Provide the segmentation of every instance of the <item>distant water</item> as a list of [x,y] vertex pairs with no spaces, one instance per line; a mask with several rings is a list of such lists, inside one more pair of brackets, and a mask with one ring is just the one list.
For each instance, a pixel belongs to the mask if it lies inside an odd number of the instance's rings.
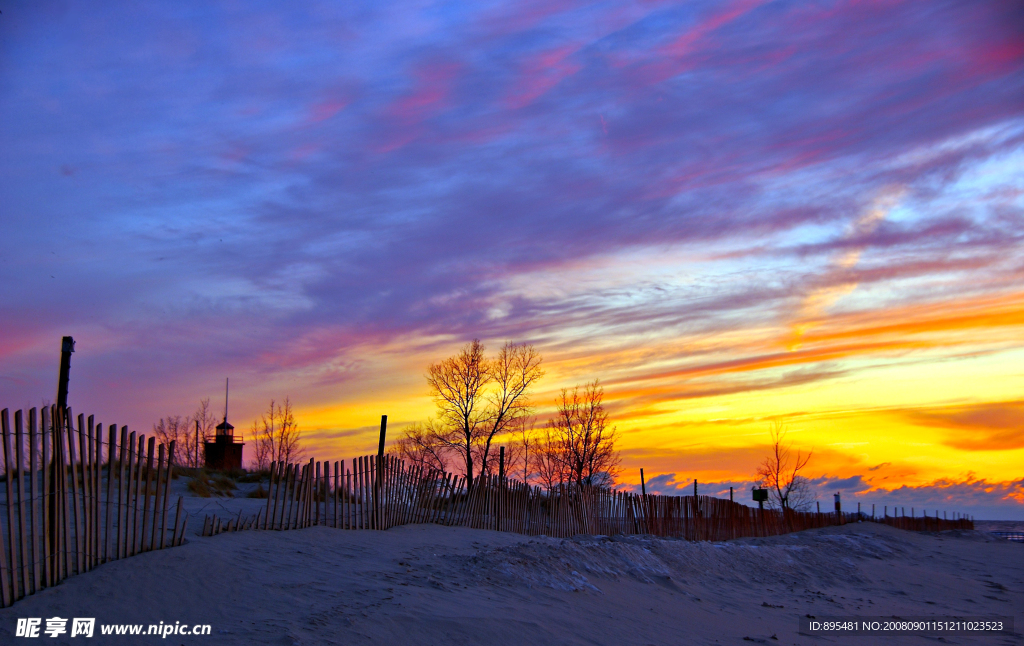
[[975,520],[975,529],[984,532],[992,532],[996,531],[1007,532],[1024,532],[1024,521],[1004,521],[982,520]]

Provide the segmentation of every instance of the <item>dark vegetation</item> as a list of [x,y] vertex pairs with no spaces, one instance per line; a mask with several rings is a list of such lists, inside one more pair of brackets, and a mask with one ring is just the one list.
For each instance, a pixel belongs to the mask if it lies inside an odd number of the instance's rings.
[[618,471],[619,457],[616,448],[616,429],[610,426],[602,403],[604,391],[598,380],[562,390],[553,414],[538,432],[531,391],[544,374],[541,357],[531,345],[507,342],[493,359],[486,357],[484,345],[475,339],[457,354],[428,366],[426,381],[437,408],[435,417],[411,426],[398,441],[397,447],[401,456],[412,464],[448,472],[459,472],[473,479],[485,474],[499,474],[499,446],[505,449],[504,471],[507,476],[521,477],[524,481],[552,489],[564,483],[610,485]]

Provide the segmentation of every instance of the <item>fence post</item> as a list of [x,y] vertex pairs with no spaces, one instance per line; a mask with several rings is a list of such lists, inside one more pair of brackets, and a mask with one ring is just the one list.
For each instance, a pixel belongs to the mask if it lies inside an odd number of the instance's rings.
[[74,559],[69,560],[69,563],[74,562],[74,570],[69,566],[69,575],[82,573],[82,562],[84,553],[82,542],[82,531],[80,525],[81,518],[79,504],[79,495],[76,470],[80,462],[77,458],[75,448],[75,433],[74,418],[69,407],[66,419],[68,470],[70,475],[71,507],[68,518],[73,528],[74,538],[73,550]]
[[[33,592],[39,591],[44,583],[40,564],[41,556],[39,537],[37,529],[40,524],[39,514],[36,513],[37,483],[38,478],[37,469],[38,460],[37,445],[37,427],[36,408],[30,408],[28,418],[30,477],[29,498],[30,502],[29,507],[31,519],[31,546],[33,585]],[[40,509],[45,505],[41,504]]]
[[373,527],[376,529],[382,529],[381,518],[381,490],[384,468],[383,461],[387,421],[387,415],[382,415],[381,419],[378,452],[376,461],[373,494]]
[[[26,596],[30,593],[29,580],[29,569],[31,562],[27,549],[29,537],[26,531],[26,512],[23,504],[25,486],[23,468],[23,427],[22,410],[16,410],[14,416],[14,432],[16,468],[14,476],[17,483],[17,495],[16,495],[19,531],[19,542],[18,547],[22,589]],[[9,471],[6,477],[9,481],[12,475]],[[8,506],[13,502],[8,498]],[[27,503],[31,506],[31,500]]]
[[496,508],[497,521],[496,524],[496,529],[500,531],[502,527],[502,520],[505,509],[503,509],[505,486],[505,446],[499,446],[499,473],[498,492]]
[[264,516],[262,529],[266,530],[268,527],[268,520],[270,516],[270,509],[272,494],[274,490],[274,480],[277,463],[273,461],[270,466],[270,471],[268,483],[267,506],[267,512]]
[[0,565],[0,574],[3,578],[2,584],[4,605],[9,605],[18,598],[17,591],[16,576],[14,570],[15,566],[13,561],[14,549],[12,510],[11,475],[10,463],[7,457],[8,409],[4,408],[0,413],[0,423],[2,427],[5,463],[5,480],[7,499],[8,535],[6,543],[11,547],[9,552],[5,551],[2,535],[0,535],[0,559],[6,560],[9,554],[12,559]]
[[51,551],[51,539],[52,523],[50,515],[51,506],[49,496],[53,485],[50,477],[51,445],[47,441],[47,434],[52,425],[51,414],[52,410],[48,407],[43,407],[40,411],[40,444],[42,480],[40,510],[42,529],[42,555],[43,587],[53,586]]
[[[154,478],[153,466],[154,460],[155,440],[155,436],[150,436],[146,448],[147,453],[146,462],[146,470],[144,479],[140,477],[142,481],[143,493],[143,512],[139,551],[143,552],[147,551],[147,534],[151,534],[153,528],[149,527],[150,521],[150,491]],[[164,445],[160,444],[161,451]],[[155,506],[156,500],[153,501]]]
[[174,463],[174,458],[176,445],[176,441],[172,440],[168,447],[165,467],[163,497],[161,504],[161,519],[160,523],[161,529],[159,549],[164,549],[166,541],[165,541],[167,529],[167,513],[168,501]]

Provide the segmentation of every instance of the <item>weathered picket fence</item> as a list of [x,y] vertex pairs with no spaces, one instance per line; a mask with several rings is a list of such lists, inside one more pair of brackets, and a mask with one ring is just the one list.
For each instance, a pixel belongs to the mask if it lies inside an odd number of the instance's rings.
[[[747,536],[770,536],[871,518],[855,513],[809,513],[755,509],[732,501],[705,496],[681,496],[644,495],[591,486],[561,486],[548,491],[512,479],[481,475],[469,486],[464,477],[416,466],[409,466],[393,455],[359,457],[347,465],[345,461],[325,462],[310,461],[305,465],[277,463],[272,465],[266,508],[256,515],[223,520],[211,515],[204,520],[203,536],[244,529],[290,530],[319,524],[341,529],[382,529],[412,523],[428,523],[561,537],[583,534],[643,534],[699,540],[724,540]],[[927,528],[971,528],[969,520],[937,521]]]
[[887,514],[879,518],[873,519],[877,522],[910,531],[939,531],[951,529],[974,529],[974,525],[972,520],[964,518],[947,519],[938,517],[938,509],[933,516],[927,516],[927,510],[923,510],[923,516],[910,515],[909,517],[901,514],[891,516]]
[[31,594],[110,561],[181,544],[187,523],[180,496],[172,525],[168,525],[168,506],[174,442],[167,447],[121,426],[119,443],[116,424],[109,425],[107,441],[103,441],[103,426],[79,414],[76,425],[72,411],[51,407],[14,412],[12,426],[8,408],[0,411],[3,451],[2,509],[0,513],[0,601],[4,608]]

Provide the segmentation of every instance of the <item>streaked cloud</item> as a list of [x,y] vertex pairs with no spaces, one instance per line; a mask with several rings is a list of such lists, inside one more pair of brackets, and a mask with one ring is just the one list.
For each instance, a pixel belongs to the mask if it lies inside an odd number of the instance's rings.
[[1024,400],[1010,402],[989,402],[967,405],[938,407],[908,411],[909,421],[920,425],[935,427],[950,430],[944,442],[951,447],[967,451],[993,451],[1019,449],[1024,448]]
[[[864,476],[858,475],[842,478],[824,476],[810,480],[812,495],[823,512],[834,510],[834,493],[840,493],[843,511],[856,511],[858,503],[863,512],[870,513],[873,505],[876,515],[915,515],[919,517],[926,512],[931,516],[945,512],[952,519],[954,513],[970,513],[980,519],[1024,519],[1020,504],[1024,496],[1024,480],[999,482],[980,480],[969,474],[955,479],[943,479],[916,486],[905,485],[891,489],[872,486]],[[750,491],[757,483],[753,481],[731,481],[697,482],[698,493],[728,499],[731,486],[735,502],[755,507]],[[646,489],[648,493],[685,496],[693,494],[693,479],[685,480],[671,473],[654,476],[647,480]],[[639,484],[627,488],[639,494]]]
[[[78,338],[71,393],[73,404],[141,428],[212,393],[231,374],[240,418],[252,418],[269,398],[289,395],[318,445],[361,452],[381,412],[418,420],[431,409],[421,375],[426,364],[478,336],[493,346],[509,338],[535,343],[550,369],[538,397],[542,414],[560,387],[601,376],[630,460],[668,445],[658,472],[681,472],[679,447],[702,443],[714,481],[743,480],[754,458],[737,439],[693,435],[729,426],[756,447],[768,418],[786,418],[820,446],[840,419],[846,443],[869,442],[859,455],[823,452],[822,472],[874,474],[914,486],[952,475],[953,454],[1009,453],[974,466],[986,482],[1010,482],[1017,443],[1006,419],[1020,346],[1024,265],[1024,53],[1015,3],[579,2],[531,2],[355,6],[315,2],[283,9],[215,2],[93,7],[27,4],[6,8],[0,23],[0,200],[5,247],[0,257],[0,405],[35,405],[52,394],[56,344],[64,333]],[[915,463],[872,427],[924,445],[934,467]]]

